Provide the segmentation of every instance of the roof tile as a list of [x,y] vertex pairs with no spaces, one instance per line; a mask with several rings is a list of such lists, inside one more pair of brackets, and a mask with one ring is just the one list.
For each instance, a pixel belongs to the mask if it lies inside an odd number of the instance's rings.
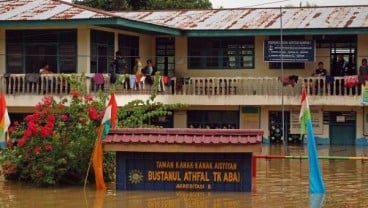
[[240,129],[201,129],[179,128],[168,129],[150,128],[124,128],[120,129],[112,129],[107,137],[102,141],[107,144],[122,143],[143,143],[176,144],[245,144],[252,144],[261,143],[263,135],[263,130],[257,129],[250,130]]

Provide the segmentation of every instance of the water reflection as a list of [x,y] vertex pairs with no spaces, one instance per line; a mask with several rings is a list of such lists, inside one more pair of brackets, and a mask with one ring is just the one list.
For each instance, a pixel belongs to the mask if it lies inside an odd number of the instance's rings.
[[[37,207],[51,207],[59,208],[63,207],[99,208],[103,207],[162,208],[205,208],[209,207],[220,208],[276,207],[368,207],[368,161],[356,160],[320,160],[327,192],[325,195],[310,195],[308,185],[308,161],[303,159],[290,159],[286,160],[276,159],[257,159],[257,176],[253,181],[253,193],[207,192],[190,192],[116,191],[114,183],[108,184],[108,192],[96,192],[93,185],[84,190],[80,187],[37,188],[19,183],[0,180],[0,208]],[[319,156],[368,156],[368,147],[324,146],[318,146]],[[262,155],[307,155],[306,147],[294,146],[284,146],[263,146]]]

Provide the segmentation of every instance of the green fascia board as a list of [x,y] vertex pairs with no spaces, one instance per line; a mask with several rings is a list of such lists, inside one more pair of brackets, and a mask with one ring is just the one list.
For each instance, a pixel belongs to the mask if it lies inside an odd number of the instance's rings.
[[[182,34],[191,37],[222,37],[251,36],[272,36],[281,34],[281,29],[257,29],[253,30],[249,29],[243,30],[187,30]],[[338,35],[345,34],[368,34],[368,28],[315,28],[311,29],[282,29],[282,34],[285,35],[327,35],[340,34]]]
[[153,32],[161,33],[169,35],[179,36],[182,35],[182,31],[178,29],[149,23],[131,20],[121,18],[117,18],[119,19],[116,19],[116,25],[121,26],[127,26],[131,28]]
[[81,26],[85,25],[98,26],[113,26],[124,27],[130,29],[139,30],[169,35],[179,36],[183,33],[178,29],[163,26],[142,22],[120,18],[96,18],[94,19],[72,19],[64,20],[66,19],[54,20],[10,20],[0,21],[0,28],[3,27],[41,27],[64,26]]

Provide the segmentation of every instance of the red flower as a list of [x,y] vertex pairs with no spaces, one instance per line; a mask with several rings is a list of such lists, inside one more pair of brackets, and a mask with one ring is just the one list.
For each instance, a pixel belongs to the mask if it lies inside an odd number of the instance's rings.
[[[37,132],[37,127],[35,123],[33,122],[29,122],[28,125],[26,132],[29,137],[30,136],[33,134],[36,134]],[[27,133],[27,131],[28,131],[30,132]]]
[[55,123],[55,116],[51,114],[52,115],[48,115],[47,120],[47,122],[51,123]]
[[46,107],[50,107],[52,104],[53,100],[53,96],[44,96],[42,100],[44,104]]
[[18,140],[17,145],[19,147],[21,147],[25,145],[27,141],[26,137],[22,137],[22,138]]
[[46,144],[45,147],[45,151],[49,152],[50,151],[52,150],[52,145],[50,144]]
[[14,128],[16,127],[12,126],[8,128],[8,133],[10,134],[16,129]]
[[94,97],[93,99],[93,96],[89,95],[87,95],[83,98],[85,98],[85,100],[89,101],[93,101]]
[[28,115],[23,119],[27,122],[28,122],[32,120],[33,120],[33,115]]
[[14,165],[9,162],[4,162],[2,165],[2,171],[3,169],[2,174],[5,175],[9,175],[13,173],[14,171]]
[[47,127],[42,127],[40,130],[41,136],[44,137],[50,136],[52,133],[52,129]]
[[73,98],[78,98],[81,94],[78,90],[74,90],[70,92],[70,96],[71,94]]
[[19,122],[18,121],[14,121],[13,124],[14,126],[18,126],[19,124]]
[[103,111],[99,113],[99,118],[102,119],[103,119],[105,111],[104,113]]
[[50,122],[49,122],[47,123],[46,123],[45,127],[52,129],[54,128],[54,123]]
[[89,115],[90,119],[96,121],[94,120],[98,120],[99,117],[97,111],[94,107],[89,107],[88,110]]
[[7,141],[6,143],[6,147],[12,147],[13,146],[13,142],[11,141]]
[[65,122],[66,121],[70,118],[67,117],[69,116],[65,114],[62,114],[60,118],[61,120]]
[[41,151],[41,146],[38,146],[38,145],[34,147],[33,152],[37,155],[39,155]]

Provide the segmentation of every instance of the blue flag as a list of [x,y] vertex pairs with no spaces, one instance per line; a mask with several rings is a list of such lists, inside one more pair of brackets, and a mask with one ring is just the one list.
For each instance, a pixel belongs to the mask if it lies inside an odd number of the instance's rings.
[[310,193],[325,193],[325,188],[319,164],[317,148],[316,148],[314,132],[311,117],[307,95],[306,90],[304,87],[301,100],[302,104],[300,115],[301,127],[301,134],[304,134],[307,128],[308,153],[309,169],[309,185]]

